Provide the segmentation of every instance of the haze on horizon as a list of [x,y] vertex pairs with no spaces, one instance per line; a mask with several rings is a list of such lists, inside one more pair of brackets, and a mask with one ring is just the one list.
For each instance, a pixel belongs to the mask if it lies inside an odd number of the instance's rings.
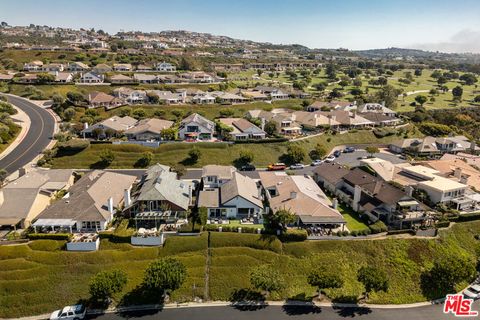
[[168,1],[164,0],[84,0],[80,2],[55,0],[1,0],[0,5],[0,20],[5,21],[12,25],[25,25],[32,24],[77,28],[89,28],[102,29],[113,34],[121,30],[128,31],[134,30],[139,31],[185,30],[229,36],[234,38],[281,44],[299,44],[314,48],[347,48],[353,50],[394,47],[423,49],[431,51],[480,53],[480,1],[470,0],[449,1],[445,0],[425,0],[421,1],[409,0],[398,1],[388,0],[339,0],[335,1],[317,0],[256,0],[230,1],[208,0],[201,1],[189,0]]

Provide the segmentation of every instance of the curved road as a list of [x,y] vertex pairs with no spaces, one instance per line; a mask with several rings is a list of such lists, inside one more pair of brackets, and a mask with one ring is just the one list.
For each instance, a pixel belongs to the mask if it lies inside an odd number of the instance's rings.
[[[310,305],[300,306],[290,306],[292,305],[257,307],[251,308],[227,306],[172,308],[162,310],[142,311],[88,316],[89,319],[104,320],[111,320],[135,318],[146,320],[239,320],[280,320],[285,319],[306,320],[313,319],[320,320],[324,319],[329,320],[344,319],[391,320],[406,319],[425,320],[456,319],[452,314],[443,314],[443,304],[427,306],[401,309],[359,308],[319,307]],[[479,310],[478,303],[475,303],[474,310]]]
[[10,175],[30,162],[44,150],[45,150],[53,137],[55,126],[55,119],[51,113],[44,109],[22,98],[10,95],[6,95],[9,102],[25,112],[30,119],[31,123],[29,130],[19,145],[6,156],[0,160],[0,167],[6,170]]

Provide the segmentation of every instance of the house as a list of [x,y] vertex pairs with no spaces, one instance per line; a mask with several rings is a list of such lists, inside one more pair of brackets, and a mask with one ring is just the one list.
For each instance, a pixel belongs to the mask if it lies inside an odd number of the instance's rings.
[[62,169],[48,170],[39,168],[28,172],[11,182],[0,190],[0,226],[16,226],[22,228],[28,228],[31,224],[43,210],[49,206],[59,191],[68,189],[74,182],[73,170]]
[[255,180],[234,171],[230,179],[219,187],[200,191],[197,200],[197,206],[207,208],[208,212],[209,219],[227,219],[234,218],[238,219],[251,218],[259,218],[263,212],[263,206],[261,192]]
[[446,153],[450,153],[455,154],[459,152],[472,152],[476,154],[480,152],[480,148],[476,145],[474,141],[470,142],[466,137],[462,136],[444,137],[445,138],[428,136],[423,138],[415,138],[400,140],[389,145],[389,150],[395,153],[406,153],[418,156],[422,156],[439,157]]
[[336,116],[326,115],[324,113],[320,112],[295,111],[294,111],[292,114],[292,119],[299,124],[305,129],[311,128],[312,129],[321,127],[334,129],[334,130],[339,128],[341,124],[340,122],[336,121]]
[[64,71],[64,65],[59,63],[49,63],[51,64],[46,64],[42,66],[41,70],[45,72],[60,72]]
[[71,72],[86,72],[91,69],[90,68],[89,66],[82,62],[72,62],[67,65],[67,70]]
[[453,160],[457,159],[461,160],[470,165],[475,166],[480,168],[480,156],[461,152],[459,152],[454,155],[452,154],[445,154],[439,159],[442,160]]
[[339,228],[344,229],[346,222],[343,217],[337,209],[336,204],[332,203],[325,194],[310,176],[306,175],[288,175],[284,172],[273,172],[261,171],[259,174],[261,183],[266,201],[268,201],[269,207],[274,213],[280,210],[288,210],[297,216],[296,225],[307,227],[315,226],[325,229],[334,229]]
[[110,95],[103,92],[91,92],[93,93],[89,93],[88,98],[89,107],[93,108],[104,107],[108,109],[114,108],[119,106],[124,105],[124,101],[120,99]]
[[[430,180],[422,181],[418,183],[417,188],[424,191],[428,194],[430,202],[434,204],[442,203],[448,206],[451,206],[458,210],[473,205],[473,200],[471,199],[469,200],[464,197],[468,188],[468,185],[446,178],[439,176],[435,176]],[[463,203],[462,199],[466,199],[469,203]]]
[[221,118],[217,120],[224,125],[232,129],[228,134],[235,140],[261,139],[266,139],[266,133],[260,128],[249,121],[245,119],[241,118]]
[[215,91],[214,92],[210,92],[211,97],[212,96],[221,103],[224,104],[235,104],[244,103],[246,99],[244,97],[231,93],[227,92]]
[[54,71],[55,72],[49,72],[55,76],[55,80],[53,80],[57,83],[69,83],[73,81],[73,74],[69,72],[62,72]]
[[155,95],[157,96],[160,103],[169,105],[172,104],[178,104],[183,103],[185,102],[185,98],[183,94],[181,93],[172,93],[171,91],[153,90],[149,90],[148,89],[147,94],[151,95]]
[[31,72],[40,71],[42,71],[43,66],[43,62],[38,60],[35,60],[24,64],[23,70]]
[[381,126],[379,127],[388,126],[395,126],[401,123],[401,119],[398,118],[394,116],[388,115],[386,115],[382,113],[370,112],[366,112],[368,113],[361,113],[361,117],[362,117],[367,120],[373,122],[375,126]]
[[216,81],[215,77],[209,74],[202,71],[197,71],[193,72],[188,72],[179,74],[180,79],[186,80],[187,82],[194,83],[213,83]]
[[87,84],[96,84],[103,83],[104,81],[104,75],[95,73],[93,72],[89,72],[82,74],[81,77],[80,76],[78,83]]
[[182,81],[180,78],[175,75],[156,75],[157,78],[160,83],[170,84],[181,83]]
[[289,98],[289,97],[288,93],[283,92],[281,89],[273,87],[263,86],[258,86],[253,89],[253,91],[259,92],[268,96],[272,101],[279,100],[284,100]]
[[310,105],[306,107],[306,111],[310,112],[321,111],[340,110],[347,111],[351,111],[357,109],[356,102],[341,101],[337,101],[333,100],[331,101],[316,101],[314,102]]
[[178,179],[176,173],[171,171],[170,167],[160,164],[156,164],[146,170],[135,190],[132,194],[132,200],[131,204],[126,206],[124,211],[129,213],[134,216],[141,213],[149,213],[153,216],[157,216],[161,222],[174,223],[181,216],[186,219],[186,212],[192,205],[192,184]]
[[92,72],[99,74],[104,74],[112,71],[112,67],[106,64],[98,64],[92,68]]
[[174,72],[176,71],[176,67],[172,64],[171,63],[161,62],[163,63],[158,63],[155,68],[157,71],[164,72]]
[[83,130],[81,132],[83,136],[91,136],[93,131],[99,128],[102,132],[98,138],[105,138],[106,134],[106,131],[110,131],[118,135],[122,134],[125,131],[133,127],[137,122],[137,120],[128,116],[121,117],[117,116],[114,116],[100,122],[87,127]]
[[213,137],[215,130],[215,123],[203,117],[196,113],[193,113],[181,121],[179,128],[179,138],[183,140],[189,139],[196,140],[204,140],[208,141],[213,139]]
[[116,212],[124,202],[124,196],[137,178],[134,176],[107,171],[95,170],[87,173],[72,186],[64,197],[52,204],[40,214],[37,220],[32,224],[36,231],[44,230],[46,231],[62,229],[72,232],[97,231],[105,230],[108,224],[113,218]]
[[132,77],[121,74],[116,74],[109,77],[109,82],[113,84],[129,84],[134,83],[134,79]]
[[477,168],[460,159],[455,159],[445,160],[437,160],[427,161],[423,164],[433,169],[438,171],[438,174],[442,176],[459,182],[467,185],[474,190],[480,191],[480,170]]
[[235,171],[236,173],[236,168],[232,166],[211,165],[207,165],[202,168],[201,180],[202,179],[203,190],[208,190],[221,187],[224,184],[232,179]]
[[132,71],[132,65],[127,63],[121,64],[113,64],[113,71],[120,72],[127,72]]
[[158,76],[157,75],[147,74],[143,74],[135,73],[133,76],[134,81],[139,83],[146,84],[155,84],[160,83],[160,80]]
[[[286,136],[293,137],[302,134],[302,128],[300,123],[296,122],[295,118],[290,110],[275,110],[275,109],[269,112],[267,111],[261,111],[257,116],[252,118],[257,118],[261,119],[265,123],[269,121],[276,123],[276,128],[278,133]],[[251,114],[255,114],[255,110],[249,113]]]
[[324,162],[314,168],[313,173],[313,177],[317,184],[322,188],[332,194],[336,194],[336,190],[341,189],[343,182],[343,177],[347,175],[350,171],[349,167],[332,162],[330,163]]
[[6,74],[0,73],[0,82],[9,82],[13,80],[14,76],[14,74]]
[[357,112],[362,114],[367,113],[375,113],[384,115],[389,117],[393,117],[393,118],[397,116],[396,112],[388,108],[383,104],[375,103],[365,103],[365,104],[357,108]]
[[113,90],[113,94],[114,96],[127,102],[128,103],[133,104],[147,102],[148,98],[145,90],[137,90],[127,87],[121,87]]
[[363,117],[354,111],[332,110],[334,111],[322,112],[324,115],[333,119],[339,123],[339,127],[348,130],[352,129],[367,128],[371,128],[375,126],[375,123]]
[[136,71],[139,72],[149,72],[153,71],[153,68],[152,67],[147,65],[139,64],[138,66],[137,64]]
[[205,92],[201,92],[191,97],[191,102],[197,104],[211,104],[215,103],[215,97],[210,94]]
[[171,121],[160,119],[153,118],[151,119],[143,119],[139,121],[133,126],[128,129],[124,132],[129,140],[146,141],[158,140],[162,140],[161,134],[164,129],[167,129],[172,127],[175,122]]
[[267,95],[259,91],[249,90],[244,90],[240,92],[242,95],[248,99],[255,101],[261,101],[268,100],[269,98]]

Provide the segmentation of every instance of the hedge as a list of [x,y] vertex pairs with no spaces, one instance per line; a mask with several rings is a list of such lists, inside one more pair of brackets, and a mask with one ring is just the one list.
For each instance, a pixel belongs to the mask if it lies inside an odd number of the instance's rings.
[[[222,228],[222,232],[238,232],[238,226],[222,225],[207,225],[202,229],[205,231],[211,231],[218,232],[220,227]],[[253,234],[258,233],[258,228],[254,227],[244,226],[239,227],[242,229],[241,233],[251,233]]]
[[41,239],[46,240],[44,239],[55,240],[66,240],[68,241],[72,235],[67,233],[51,233],[53,234],[45,233],[31,233],[27,235],[30,240],[37,240]]
[[450,221],[448,220],[444,220],[436,222],[436,225],[435,223],[436,228],[445,228],[449,227],[450,223]]
[[101,240],[102,239],[108,239],[112,242],[117,243],[130,243],[131,241],[131,234],[116,234],[111,231],[103,231],[98,233]]
[[414,230],[410,229],[400,229],[398,230],[389,230],[387,233],[387,235],[391,235],[404,234],[408,234],[415,235],[416,233]]
[[200,233],[202,229],[200,224],[195,224],[194,226],[190,223],[189,223],[181,226],[177,231],[179,233]]
[[280,235],[279,238],[282,242],[288,242],[303,241],[307,240],[308,235],[306,230],[298,229],[294,229],[296,230],[288,230]]
[[255,144],[272,143],[277,143],[286,142],[289,140],[286,138],[265,138],[267,139],[263,139],[255,140],[257,139],[245,140],[238,140],[234,141],[236,145],[237,144],[247,144],[251,143]]
[[478,220],[480,219],[480,212],[475,212],[477,213],[472,213],[462,214],[458,216],[458,222],[462,222]]
[[385,232],[389,231],[388,230],[387,226],[380,220],[378,220],[378,221],[370,225],[369,226],[370,229],[372,233],[373,234]]

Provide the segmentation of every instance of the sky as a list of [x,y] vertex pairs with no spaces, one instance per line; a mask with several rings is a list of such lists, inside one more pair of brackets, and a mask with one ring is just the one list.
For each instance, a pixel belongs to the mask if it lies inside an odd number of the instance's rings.
[[480,0],[313,0],[135,0],[85,0],[79,1],[61,0],[0,0],[0,20],[5,21],[12,25],[27,25],[31,23],[43,25],[78,28],[89,28],[102,29],[111,33],[134,30],[145,31],[186,30],[230,36],[235,38],[282,44],[300,44],[313,48],[346,48],[354,50],[393,47],[416,48],[427,50],[450,52],[473,52],[480,53]]

